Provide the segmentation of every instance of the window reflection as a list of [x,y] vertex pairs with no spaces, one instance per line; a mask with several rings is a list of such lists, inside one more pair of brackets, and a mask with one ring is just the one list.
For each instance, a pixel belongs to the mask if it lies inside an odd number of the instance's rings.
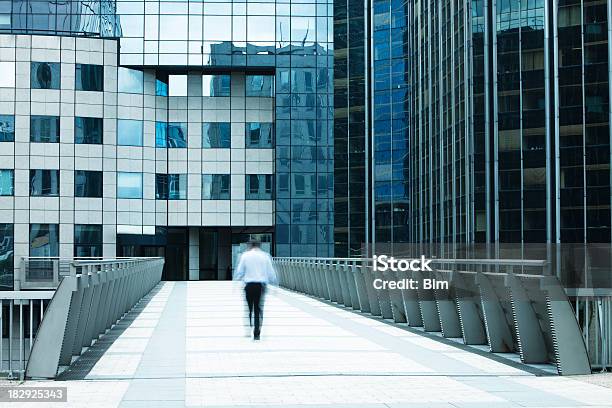
[[230,199],[230,174],[202,174],[202,200],[226,200]]
[[102,257],[103,230],[102,225],[82,224],[74,224],[74,257]]
[[14,196],[14,170],[10,169],[2,169],[0,172],[0,196]]
[[203,29],[204,33],[204,39],[209,40],[228,41],[232,41],[231,34],[232,36],[231,25],[232,23],[231,16],[218,16],[204,15],[204,25]]
[[211,123],[207,122],[202,124],[202,136],[203,134],[202,145],[203,148],[231,148],[231,124],[228,122],[215,122]]
[[169,96],[187,96],[187,75],[169,75]]
[[156,95],[159,96],[168,96],[168,76],[158,72],[156,76]]
[[175,15],[163,14],[159,16],[160,20],[160,40],[183,40],[187,38],[188,19],[186,15]]
[[12,290],[14,282],[13,276],[14,270],[14,237],[13,224],[8,224],[4,223],[0,225],[0,290]]
[[183,200],[187,198],[187,174],[156,174],[156,199],[161,200]]
[[95,171],[75,170],[74,179],[75,183],[74,187],[75,191],[74,190],[75,197],[101,198],[103,193],[103,171]]
[[[275,41],[275,16],[255,16],[249,15],[247,18],[247,40],[250,42],[271,42]],[[311,28],[314,29],[314,24]]]
[[180,122],[156,122],[156,147],[179,148],[187,148],[187,124]]
[[143,122],[139,120],[117,119],[117,145],[130,146],[143,146]]
[[15,125],[15,120],[14,115],[0,115],[0,142],[10,142],[14,141]]
[[132,199],[138,199],[142,198],[142,185],[143,177],[142,173],[126,172],[117,172],[117,198]]
[[59,170],[36,169],[38,170],[30,170],[30,196],[59,196]]
[[223,74],[216,74],[212,75],[206,74],[202,76],[202,92],[203,96],[218,97],[229,97],[231,93],[231,76]]
[[118,67],[118,92],[131,93],[143,93],[143,72],[139,70],[131,69],[122,67]]
[[103,84],[104,80],[103,71],[103,66],[90,64],[76,64],[75,89],[83,91],[103,91]]
[[31,71],[30,75],[31,81],[31,87],[34,89],[60,89],[60,63],[38,62],[31,62]]
[[273,175],[267,174],[262,175],[246,175],[246,199],[259,199],[268,200],[272,199],[272,185]]
[[33,257],[55,257],[59,255],[59,224],[30,224],[30,236],[29,255]]
[[268,97],[272,97],[274,94],[274,89],[273,84],[274,80],[274,76],[268,75],[246,75],[246,96]]
[[246,147],[253,148],[271,148],[273,145],[273,123],[268,123],[252,122],[246,124]]
[[76,144],[102,144],[103,134],[103,118],[83,117],[75,117],[75,134],[74,139]]
[[30,142],[49,143],[58,143],[60,135],[60,118],[57,116],[44,116],[34,115],[30,117]]

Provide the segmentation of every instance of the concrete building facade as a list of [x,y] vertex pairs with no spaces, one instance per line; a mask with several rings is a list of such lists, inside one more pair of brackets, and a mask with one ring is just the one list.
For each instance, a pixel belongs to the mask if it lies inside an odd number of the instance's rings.
[[116,256],[165,256],[166,262],[165,279],[227,279],[238,254],[251,236],[263,240],[265,248],[278,255],[330,256],[333,252],[333,94],[332,7],[330,1],[190,2],[114,1],[73,2],[69,5],[44,2],[29,5],[15,0],[0,2],[0,136],[2,168],[0,172],[0,258],[4,259],[2,287],[13,287],[13,272],[23,257]]

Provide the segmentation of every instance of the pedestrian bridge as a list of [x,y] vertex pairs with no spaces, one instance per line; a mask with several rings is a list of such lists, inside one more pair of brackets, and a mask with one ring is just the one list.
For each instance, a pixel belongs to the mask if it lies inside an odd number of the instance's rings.
[[[266,297],[261,341],[252,341],[240,282],[160,282],[162,259],[138,259],[103,261],[73,261],[52,270],[68,272],[52,279],[60,284],[55,292],[26,292],[10,302],[9,321],[0,319],[0,329],[4,334],[7,322],[10,341],[0,343],[0,371],[27,377],[26,386],[65,386],[68,390],[68,406],[214,406],[298,406],[391,407],[410,406],[449,407],[506,406],[610,406],[612,389],[592,384],[594,376],[569,376],[590,372],[592,361],[568,298],[556,278],[544,272],[545,262],[482,261],[436,260],[435,273],[378,273],[362,260],[276,258],[281,287],[270,288]],[[450,281],[452,290],[374,290],[374,279],[421,279],[427,277]],[[605,362],[610,349],[597,346],[596,360]],[[609,347],[609,337],[600,336],[598,345]],[[590,316],[604,316],[608,303]],[[609,334],[609,326],[602,325],[598,333]]]
[[[529,367],[483,353],[476,353],[456,343],[406,327],[397,327],[381,319],[374,319],[285,289],[273,288],[267,293],[261,342],[254,342],[250,336],[241,286],[234,282],[161,282],[118,324],[82,355],[53,385],[67,386],[69,402],[85,406],[162,407],[205,406],[209,407],[260,406],[294,407],[334,405],[348,408],[401,407],[419,407],[608,406],[612,398],[612,390],[571,378],[545,374],[539,367]],[[50,384],[46,381],[28,381],[25,385]]]

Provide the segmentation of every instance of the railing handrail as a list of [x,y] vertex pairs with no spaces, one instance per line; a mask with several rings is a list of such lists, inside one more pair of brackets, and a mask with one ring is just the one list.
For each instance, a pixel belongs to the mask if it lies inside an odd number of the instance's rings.
[[[549,261],[543,260],[521,259],[465,259],[437,258],[426,258],[432,260],[433,263],[451,263],[462,264],[485,265],[516,266],[523,266],[538,267],[547,265]],[[369,263],[373,261],[373,259],[368,257],[356,258],[317,257],[274,257],[273,260],[290,260],[317,261],[326,262],[330,261],[345,262],[364,262]]]
[[0,299],[7,300],[46,300],[52,298],[56,290],[29,290],[27,291],[0,291]]
[[16,290],[26,289],[41,290],[53,289],[57,287],[64,276],[81,273],[81,269],[85,267],[90,267],[96,269],[104,269],[117,264],[132,264],[144,260],[164,260],[160,257],[115,257],[111,258],[97,257],[72,257],[50,256],[22,256],[20,268],[16,268],[14,280]]
[[[280,286],[318,297],[375,316],[416,327],[422,327],[424,331],[441,333],[443,337],[462,338],[465,345],[488,345],[492,353],[519,352],[521,362],[528,364],[555,364],[559,374],[586,374],[592,372],[586,344],[568,298],[557,276],[547,274],[549,262],[543,260],[493,259],[432,259],[431,270],[405,271],[372,269],[370,258],[302,258],[279,257],[275,259]],[[516,273],[519,266],[524,273],[530,267],[541,267],[542,275]]]

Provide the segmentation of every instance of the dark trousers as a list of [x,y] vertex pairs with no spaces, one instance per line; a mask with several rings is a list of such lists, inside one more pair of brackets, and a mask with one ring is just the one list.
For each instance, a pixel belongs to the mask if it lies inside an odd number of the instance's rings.
[[[262,314],[264,293],[265,293],[265,284],[253,282],[251,283],[247,283],[245,287],[246,300],[249,308],[249,321],[252,326],[254,325],[254,336],[258,337],[260,335]],[[252,319],[254,313],[254,324]]]

